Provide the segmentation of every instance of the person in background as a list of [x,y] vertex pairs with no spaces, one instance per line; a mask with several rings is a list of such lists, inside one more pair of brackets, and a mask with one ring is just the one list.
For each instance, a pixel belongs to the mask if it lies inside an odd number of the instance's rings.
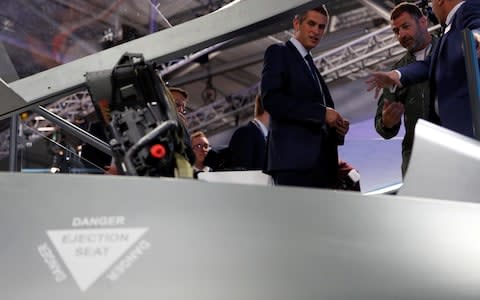
[[[423,82],[403,88],[398,88],[393,92],[388,89],[384,89],[383,93],[379,100],[375,120],[375,129],[383,138],[390,139],[398,134],[401,124],[402,114],[404,117],[405,135],[402,144],[402,176],[405,176],[409,161],[413,145],[415,124],[419,118],[428,120],[429,116],[430,98],[430,89],[428,80]],[[419,8],[415,4],[404,2],[396,6],[391,13],[391,26],[399,42],[408,52],[393,65],[393,69],[407,65],[416,61],[423,61],[430,55],[432,47],[436,44],[437,38],[433,37],[428,31],[428,21]]]
[[175,102],[175,106],[179,119],[183,122],[185,127],[188,128],[188,126],[185,115],[186,113],[186,108],[188,100],[189,94],[188,96],[188,92],[183,89],[176,87],[169,87],[169,90]]
[[266,138],[268,133],[269,121],[269,114],[264,110],[259,96],[255,98],[254,119],[247,124],[237,129],[232,136],[228,147],[230,152],[231,166],[234,169],[257,170],[261,170],[264,165]]
[[205,158],[210,150],[211,148],[208,140],[205,134],[201,131],[197,131],[191,135],[191,143],[193,151],[195,155],[195,161],[193,165],[194,172],[195,176],[200,172],[207,172],[211,171],[210,167],[204,165]]
[[188,96],[189,98],[188,92],[183,89],[176,87],[169,87],[168,89],[174,103],[177,114],[178,119],[180,122],[179,126],[181,127],[181,133],[183,136],[183,140],[185,147],[185,153],[186,157],[190,164],[194,164],[195,159],[195,155],[192,149],[190,134],[188,129],[188,125],[185,114],[186,114],[186,108],[188,101]]
[[338,157],[337,146],[342,143],[349,128],[349,122],[345,119],[335,110],[333,101],[328,88],[314,64],[310,51],[318,45],[326,30],[328,23],[328,13],[324,5],[295,16],[293,22],[294,36],[284,44],[276,44],[269,47],[265,53],[261,83],[262,99],[265,110],[270,114],[270,127],[267,144],[267,154],[264,172],[271,175],[276,185],[284,185],[329,188],[335,187],[338,177]]

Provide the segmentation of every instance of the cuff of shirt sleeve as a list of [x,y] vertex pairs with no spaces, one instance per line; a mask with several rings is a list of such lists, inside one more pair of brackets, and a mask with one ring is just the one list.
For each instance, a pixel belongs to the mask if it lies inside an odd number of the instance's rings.
[[[392,93],[396,93],[395,92],[398,86],[394,85],[394,86],[389,87],[389,91]],[[397,79],[401,80],[402,75],[400,71],[398,70],[393,70],[396,74],[397,72],[397,74],[399,78]]]

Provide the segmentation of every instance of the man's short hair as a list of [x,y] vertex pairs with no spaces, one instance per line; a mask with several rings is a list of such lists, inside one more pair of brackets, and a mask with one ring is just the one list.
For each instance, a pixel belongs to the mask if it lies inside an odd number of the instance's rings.
[[176,87],[170,87],[168,88],[170,92],[177,92],[183,95],[185,99],[188,99],[188,92],[186,90]]
[[254,113],[254,117],[256,117],[264,114],[265,111],[263,105],[260,94],[258,94],[255,99]]
[[323,15],[327,17],[327,19],[329,18],[329,14],[327,9],[325,5],[321,5],[321,6],[316,7],[308,10],[301,14],[295,15],[295,19],[298,19],[301,24],[304,20],[305,20],[306,16],[309,11],[314,11],[318,12]]
[[394,7],[391,13],[391,21],[393,21],[398,18],[402,14],[406,12],[407,13],[413,17],[418,20],[424,16],[422,12],[419,7],[412,3],[404,2],[401,3]]
[[206,135],[201,131],[197,131],[192,134],[191,135],[191,140],[192,142],[194,138],[203,137],[207,138],[206,137]]

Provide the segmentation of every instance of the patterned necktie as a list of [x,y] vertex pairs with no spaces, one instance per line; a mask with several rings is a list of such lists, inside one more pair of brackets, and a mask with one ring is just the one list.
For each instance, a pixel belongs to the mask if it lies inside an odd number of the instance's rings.
[[305,55],[305,59],[307,62],[312,76],[316,85],[320,92],[322,96],[322,103],[325,104],[324,95],[319,79],[316,72],[316,67],[310,54]]

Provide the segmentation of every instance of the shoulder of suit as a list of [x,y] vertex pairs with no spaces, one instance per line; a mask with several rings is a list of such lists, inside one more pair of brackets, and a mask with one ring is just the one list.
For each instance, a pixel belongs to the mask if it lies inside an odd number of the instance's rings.
[[287,47],[286,46],[285,44],[271,44],[266,50],[265,55],[271,55],[276,56],[286,52]]
[[244,125],[240,127],[235,131],[240,132],[241,132],[245,133],[255,131],[259,129],[260,129],[256,123],[252,120],[250,121]]
[[268,47],[267,50],[270,49],[276,50],[279,49],[277,50],[281,49],[285,49],[287,47],[286,44],[282,43],[275,43],[277,44],[273,44]]
[[463,3],[463,4],[459,9],[458,11],[470,12],[474,13],[478,13],[478,11],[480,8],[480,2],[476,0],[472,0],[468,1],[468,0]]
[[250,123],[250,122],[246,124],[241,126],[236,129],[233,135],[237,135],[235,136],[241,135],[249,131]]
[[246,127],[247,127],[250,132],[259,132],[263,137],[263,132],[261,127],[252,120],[252,121],[249,122]]
[[476,27],[480,26],[480,19],[478,16],[480,13],[480,1],[477,0],[473,1],[465,1],[455,14],[454,19],[452,23],[456,23],[458,25],[462,25],[471,29],[476,29]]

